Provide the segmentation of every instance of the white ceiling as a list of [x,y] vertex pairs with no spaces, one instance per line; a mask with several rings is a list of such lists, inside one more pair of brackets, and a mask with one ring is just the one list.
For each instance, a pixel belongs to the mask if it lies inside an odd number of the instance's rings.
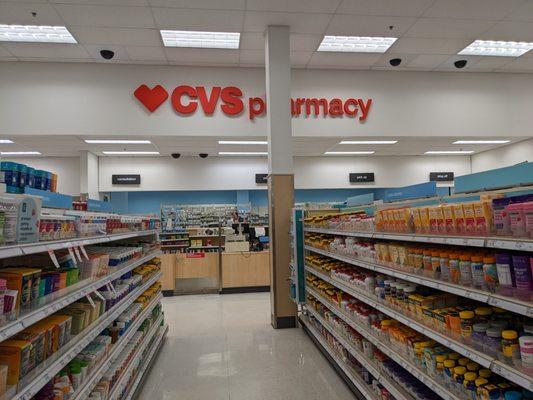
[[[460,58],[455,54],[475,39],[521,41],[533,41],[533,0],[27,0],[0,1],[0,24],[66,25],[80,44],[5,43],[0,45],[0,61],[29,61],[102,62],[140,64],[164,64],[257,67],[264,66],[264,45],[263,32],[268,24],[282,24],[291,26],[292,64],[298,68],[368,69],[393,69],[388,63],[389,58],[401,58],[405,61],[395,70],[454,71],[453,61],[462,58],[469,60],[467,67],[460,71],[491,72],[533,72],[533,51],[518,58],[469,56]],[[242,32],[239,50],[163,48],[158,29]],[[373,54],[317,53],[316,50],[324,34],[332,35],[377,36],[394,36],[399,38],[386,54]],[[112,49],[117,53],[113,61],[105,61],[99,55],[99,49]]]
[[[40,151],[43,156],[56,157],[78,156],[80,150],[88,150],[102,157],[102,151],[107,150],[151,151],[158,150],[163,156],[168,156],[172,153],[179,153],[183,156],[196,156],[200,153],[207,153],[211,156],[216,156],[219,151],[267,151],[267,145],[219,145],[218,140],[251,140],[250,137],[216,137],[152,136],[148,138],[140,137],[123,137],[113,136],[113,139],[150,139],[152,144],[145,145],[118,145],[88,144],[83,141],[83,137],[75,136],[18,136],[11,139],[16,142],[12,144],[0,144],[0,151]],[[482,140],[482,137],[469,138],[465,137],[402,137],[397,139],[398,143],[391,145],[338,145],[343,137],[299,137],[293,139],[293,155],[298,156],[320,156],[326,151],[351,151],[372,150],[376,151],[375,156],[412,156],[423,155],[426,150],[471,150],[479,152],[501,147],[503,145],[453,145],[454,141],[461,139]],[[345,139],[358,140],[391,140],[393,137],[351,137]],[[525,139],[516,137],[505,137],[506,140],[511,140],[509,144],[518,142]],[[267,140],[255,136],[253,140]],[[101,139],[91,135],[90,139]]]

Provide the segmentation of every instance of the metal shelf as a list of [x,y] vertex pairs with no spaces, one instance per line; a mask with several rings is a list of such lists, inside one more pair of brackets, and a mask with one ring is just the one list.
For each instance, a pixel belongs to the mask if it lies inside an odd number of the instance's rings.
[[343,371],[353,384],[367,400],[378,400],[377,396],[370,386],[365,383],[340,357],[331,347],[319,332],[313,326],[305,315],[301,315],[300,319],[306,326],[308,330],[327,352],[335,362]]
[[155,355],[159,352],[162,345],[165,337],[169,329],[168,325],[165,325],[162,331],[158,334],[152,347],[141,368],[137,374],[135,380],[127,394],[124,400],[131,400],[135,394],[142,380],[150,365],[154,359]]
[[512,312],[530,317],[533,317],[533,303],[489,292],[463,286],[435,279],[401,271],[368,261],[342,255],[337,253],[315,248],[306,244],[305,249],[329,257],[360,267],[389,275],[404,280],[447,292],[502,308]]
[[107,283],[112,281],[142,264],[162,254],[161,250],[157,250],[137,259],[133,260],[119,269],[103,277],[83,280],[73,285],[55,292],[38,300],[29,306],[21,309],[16,319],[7,322],[2,326],[0,326],[0,342],[21,331],[31,325],[95,291]]
[[396,400],[413,400],[413,398],[400,387],[394,383],[390,376],[381,373],[378,366],[352,345],[349,340],[339,333],[315,310],[311,307],[306,306],[306,310],[311,314],[340,342],[375,378],[377,380],[392,394]]
[[305,232],[311,232],[343,236],[362,237],[367,238],[393,240],[438,244],[443,244],[463,246],[481,247],[512,250],[529,251],[533,251],[533,240],[525,238],[503,237],[475,237],[436,235],[408,234],[376,232],[363,232],[347,231],[319,228],[305,227]]
[[159,271],[152,276],[142,285],[127,295],[123,300],[110,310],[103,315],[86,329],[76,336],[61,349],[48,359],[33,370],[20,381],[18,385],[20,389],[18,393],[13,396],[11,400],[29,400],[97,336],[147,289],[161,277],[162,273]]
[[158,294],[141,313],[129,328],[125,334],[119,338],[112,348],[111,351],[99,366],[92,372],[90,377],[85,382],[73,395],[71,399],[74,400],[82,400],[89,396],[89,395],[116,358],[118,356],[141,325],[151,313],[155,307],[159,304],[163,297],[162,294]]
[[307,287],[308,292],[342,319],[355,330],[365,337],[384,353],[404,368],[410,373],[441,397],[447,400],[460,400],[458,397],[443,386],[434,378],[430,376],[424,371],[420,369],[411,361],[403,355],[395,350],[385,342],[366,329],[361,323],[355,320],[336,305],[323,298],[320,294],[313,289]]
[[52,241],[47,241],[24,244],[20,244],[0,247],[0,259],[38,253],[70,248],[114,241],[157,234],[158,230],[148,230],[144,231],[139,231],[106,235],[84,238],[76,238]]
[[[403,314],[402,310],[395,310],[391,305],[378,301],[376,297],[353,286],[329,276],[311,267],[307,266],[304,268],[309,272],[333,285],[338,288],[398,321],[408,326],[434,340],[472,360],[483,366],[492,370],[498,374],[503,369],[505,369],[505,377],[511,381],[531,390],[533,389],[533,377],[530,377],[518,369],[500,362],[493,357],[478,350],[465,343],[459,338],[453,338],[432,328],[426,326],[420,322]],[[524,377],[528,377],[526,383]]]

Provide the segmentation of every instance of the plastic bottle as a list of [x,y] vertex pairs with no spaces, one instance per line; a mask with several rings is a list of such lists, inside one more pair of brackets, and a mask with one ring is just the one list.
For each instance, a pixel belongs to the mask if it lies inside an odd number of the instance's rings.
[[515,278],[516,287],[515,296],[525,301],[529,301],[532,289],[532,273],[530,264],[530,260],[528,255],[513,255],[512,257],[514,274]]
[[502,351],[504,356],[508,361],[512,361],[514,359],[520,359],[520,351],[518,339],[518,333],[513,330],[506,330],[502,332]]
[[498,285],[498,278],[496,266],[496,261],[494,256],[488,256],[483,258],[483,273],[484,279],[487,289],[491,292],[496,292]]
[[496,253],[496,266],[498,278],[499,286],[498,290],[500,294],[507,296],[512,296],[515,285],[514,271],[512,265],[512,256],[508,253]]
[[449,281],[450,280],[449,267],[449,253],[447,252],[441,252],[440,255],[440,279],[445,281]]
[[461,285],[467,286],[471,286],[472,282],[471,259],[471,255],[467,253],[460,254],[460,261],[459,265],[460,273],[460,277],[459,281]]
[[485,290],[487,289],[486,284],[484,279],[483,266],[483,257],[480,255],[473,255],[471,258],[472,282],[473,286],[478,289]]
[[504,396],[504,400],[522,400],[523,397],[521,393],[517,391],[507,391]]
[[448,256],[450,257],[449,262],[449,268],[450,282],[455,283],[455,284],[459,283],[460,272],[459,265],[459,254],[457,253],[452,253]]
[[472,400],[476,400],[477,398],[477,389],[475,383],[475,382],[477,378],[477,374],[473,372],[466,372],[464,375],[464,383],[463,383],[466,390],[467,396],[466,398]]

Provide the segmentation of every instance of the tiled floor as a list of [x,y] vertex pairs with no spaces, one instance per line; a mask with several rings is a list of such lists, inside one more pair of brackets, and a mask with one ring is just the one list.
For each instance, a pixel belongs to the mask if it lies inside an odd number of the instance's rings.
[[270,325],[270,302],[268,293],[249,294],[181,296],[163,299],[165,318],[170,327],[167,339],[138,398],[144,400],[321,400],[354,400],[353,395],[308,337],[301,329],[273,330]]

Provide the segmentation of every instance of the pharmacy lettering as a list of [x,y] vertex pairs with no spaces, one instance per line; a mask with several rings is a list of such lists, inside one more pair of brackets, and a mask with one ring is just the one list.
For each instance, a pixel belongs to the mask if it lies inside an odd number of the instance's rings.
[[[205,115],[213,115],[218,107],[225,116],[236,116],[244,113],[246,104],[249,119],[253,121],[256,118],[266,114],[266,100],[262,97],[249,97],[246,102],[245,97],[241,89],[233,86],[225,87],[213,87],[207,90],[205,86],[198,86],[180,85],[173,90],[171,96],[171,104],[174,110],[180,115],[193,115],[200,108]],[[319,117],[317,116],[336,118],[345,116],[356,119],[361,123],[365,121],[369,114],[373,99],[351,98],[343,100],[339,98],[328,99],[322,98],[293,98],[290,103],[292,117],[309,116]],[[150,89],[147,85],[142,84],[134,91],[134,95],[137,99],[149,112],[153,112],[168,99],[168,92],[161,85],[157,85]]]

